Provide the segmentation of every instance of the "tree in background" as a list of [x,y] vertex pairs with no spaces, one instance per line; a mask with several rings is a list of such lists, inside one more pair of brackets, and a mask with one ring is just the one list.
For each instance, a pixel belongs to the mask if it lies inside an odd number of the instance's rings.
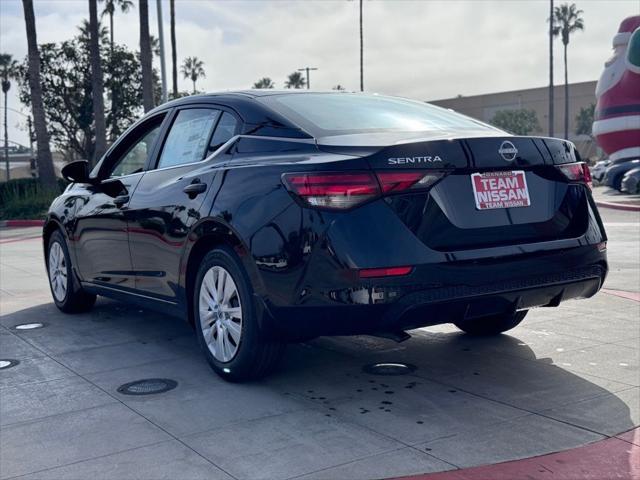
[[[104,84],[100,51],[100,40],[98,16],[97,11],[97,0],[89,0],[89,9],[90,17],[89,21],[90,29],[90,53],[91,75],[94,127],[95,131],[95,146],[91,163],[95,165],[106,151],[106,131],[104,101]],[[113,43],[111,43],[111,51],[113,51]]]
[[154,102],[152,70],[152,57],[151,42],[149,30],[148,0],[139,0],[140,45],[140,56],[142,79],[143,106],[145,113],[154,108]]
[[55,174],[49,142],[49,138],[43,101],[43,95],[40,72],[40,54],[38,48],[33,0],[22,0],[24,12],[28,49],[28,59],[27,80],[29,88],[29,97],[32,110],[37,146],[36,162],[38,168],[39,180],[43,188],[47,190],[53,190],[57,188],[57,184]]
[[172,52],[172,84],[173,98],[178,98],[177,71],[177,51],[176,42],[175,19],[175,0],[170,0],[170,32]]
[[592,133],[592,128],[594,120],[595,110],[595,103],[591,103],[588,107],[581,107],[579,112],[575,119],[576,123],[576,129],[575,133],[578,135],[587,135],[591,138],[593,138]]
[[[93,103],[91,79],[89,35],[86,29],[80,28],[77,36],[70,40],[40,45],[44,110],[48,119],[52,142],[61,150],[67,152],[69,158],[93,159],[95,148],[95,135],[93,121]],[[104,65],[104,84],[106,91],[116,93],[107,98],[106,111],[107,134],[109,138],[116,138],[134,121],[142,114],[142,83],[139,53],[131,51],[122,45],[114,44],[112,51],[108,44],[108,40],[105,36],[101,41],[102,64]],[[19,66],[20,76],[20,98],[22,102],[30,104],[29,90],[26,81],[26,63]],[[161,90],[158,73],[154,69],[153,74],[154,95],[159,98]],[[117,100],[117,108],[110,104]]]
[[542,131],[535,111],[531,109],[510,109],[508,110],[500,110],[496,112],[490,122],[493,125],[516,135],[527,135]]
[[120,10],[122,13],[126,13],[133,8],[133,2],[130,0],[105,0],[105,6],[100,16],[109,15],[109,25],[110,43],[110,47],[113,48],[114,44],[114,15],[116,10]]
[[[117,9],[118,10],[123,13],[129,12],[133,7],[133,2],[129,0],[105,0],[105,7],[102,13],[103,17],[106,13],[109,17],[110,50],[113,56],[114,47],[115,43],[114,38],[114,15]],[[111,108],[113,110],[118,108],[117,91],[111,90],[110,93],[112,99]],[[112,133],[118,130],[116,125],[111,125],[111,129]],[[117,112],[114,112],[109,116],[113,119],[117,118]],[[110,137],[111,141],[115,141],[115,137]]]
[[267,77],[263,77],[254,83],[252,87],[254,89],[271,89],[275,88],[275,85],[271,78]]
[[561,36],[564,49],[564,69],[565,101],[564,108],[565,112],[564,121],[564,138],[568,140],[569,120],[569,90],[568,75],[567,52],[571,34],[575,32],[584,30],[584,22],[581,17],[583,10],[578,10],[575,4],[563,4],[555,8],[553,18],[554,23],[553,32],[553,36]]
[[193,88],[193,94],[197,94],[196,84],[197,80],[201,78],[206,78],[204,67],[204,63],[196,57],[188,57],[185,58],[181,67],[181,72],[184,78],[192,80]]
[[8,147],[8,92],[11,87],[11,80],[17,78],[18,72],[18,62],[12,58],[11,54],[0,54],[0,71],[2,90],[4,97],[4,149],[6,173],[6,180],[10,181],[10,169]]
[[300,89],[305,87],[306,83],[305,79],[300,72],[296,71],[288,75],[287,79],[285,83],[285,88],[292,89],[290,88],[296,89]]

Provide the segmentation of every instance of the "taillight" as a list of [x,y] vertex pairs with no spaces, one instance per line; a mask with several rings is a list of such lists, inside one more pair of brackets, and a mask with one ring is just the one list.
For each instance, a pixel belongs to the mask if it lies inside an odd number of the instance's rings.
[[577,163],[573,163],[569,164],[559,165],[557,167],[569,181],[574,182],[586,183],[591,189],[592,185],[592,179],[590,170],[587,164],[582,162]]
[[311,206],[339,210],[348,209],[380,196],[402,192],[430,188],[447,173],[421,170],[423,171],[408,171],[398,172],[394,171],[366,172],[321,172],[289,173],[282,176],[283,183],[289,190]]
[[389,267],[381,268],[363,269],[359,271],[360,278],[374,278],[381,277],[398,276],[402,276],[407,275],[413,271],[413,267],[409,266],[404,266],[400,267]]
[[282,175],[283,181],[288,189],[297,195],[311,206],[335,209],[348,209],[378,196],[380,192],[378,182],[372,173],[359,173],[345,172],[336,173],[311,172],[307,173],[295,173]]

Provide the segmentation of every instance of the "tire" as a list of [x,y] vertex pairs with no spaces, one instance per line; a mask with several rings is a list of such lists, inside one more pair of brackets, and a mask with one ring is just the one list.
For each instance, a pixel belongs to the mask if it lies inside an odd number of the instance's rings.
[[201,348],[211,368],[226,381],[239,382],[261,378],[272,372],[276,367],[284,352],[284,344],[265,336],[259,326],[257,310],[254,301],[253,289],[239,258],[229,247],[219,247],[209,252],[204,258],[198,271],[193,292],[193,307],[196,333]]
[[516,327],[524,318],[528,312],[527,309],[510,314],[497,315],[455,322],[456,327],[468,334],[482,336],[497,335]]
[[621,191],[623,175],[622,173],[621,175],[619,175],[613,180],[612,184],[612,188],[613,188],[618,191]]
[[62,311],[66,313],[78,313],[87,311],[91,309],[95,303],[96,299],[96,295],[88,293],[82,289],[74,274],[66,241],[60,231],[55,231],[51,236],[47,248],[47,253],[46,262],[50,288],[55,305]]

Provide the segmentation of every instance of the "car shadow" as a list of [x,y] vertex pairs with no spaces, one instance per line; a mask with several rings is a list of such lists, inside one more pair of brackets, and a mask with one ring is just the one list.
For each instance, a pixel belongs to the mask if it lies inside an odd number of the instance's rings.
[[[516,331],[491,338],[476,338],[456,332],[414,331],[411,340],[401,343],[369,336],[321,338],[306,343],[289,346],[279,370],[266,379],[242,385],[224,384],[211,372],[203,386],[223,386],[222,395],[252,395],[252,391],[289,402],[293,399],[304,407],[322,411],[334,421],[355,423],[438,456],[439,448],[446,451],[446,441],[454,441],[459,449],[477,449],[476,443],[488,431],[498,438],[486,458],[509,460],[578,446],[627,431],[635,427],[629,407],[619,396],[626,386],[602,378],[580,375],[555,364],[550,356],[537,357],[533,348],[520,338]],[[21,364],[0,373],[5,378],[18,375],[13,385],[49,379],[45,368],[37,364],[20,371],[32,359],[51,357],[55,363],[77,371],[88,360],[105,362],[96,366],[96,371],[123,370],[144,364],[154,375],[163,376],[164,360],[181,359],[200,370],[207,364],[198,349],[194,332],[185,322],[110,300],[100,299],[92,312],[65,316],[51,304],[38,305],[0,317],[3,357],[19,360]],[[511,428],[522,420],[535,418],[549,430],[539,431],[531,441],[525,430],[508,441],[523,443],[515,448],[501,447],[499,430]],[[373,375],[362,370],[365,366],[379,363],[405,363],[415,367],[415,371],[399,376]],[[18,323],[45,322],[43,329],[20,331],[13,329]],[[146,356],[126,355],[121,352],[143,351],[149,344],[157,347]],[[557,439],[565,427],[571,431],[565,443]],[[478,457],[474,464],[493,463]],[[201,400],[210,402],[215,390]],[[155,402],[163,402],[165,397],[158,395]],[[155,361],[159,370],[152,370]],[[191,372],[181,374],[187,379]],[[529,448],[528,441],[537,442]],[[534,421],[530,428],[538,429]],[[139,378],[119,379],[133,381]]]

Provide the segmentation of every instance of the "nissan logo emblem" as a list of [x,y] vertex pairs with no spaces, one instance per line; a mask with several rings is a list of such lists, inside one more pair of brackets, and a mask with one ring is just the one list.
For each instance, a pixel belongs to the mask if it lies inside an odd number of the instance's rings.
[[516,157],[518,153],[517,149],[513,143],[509,141],[503,141],[498,150],[498,152],[504,160],[509,162],[513,161]]

